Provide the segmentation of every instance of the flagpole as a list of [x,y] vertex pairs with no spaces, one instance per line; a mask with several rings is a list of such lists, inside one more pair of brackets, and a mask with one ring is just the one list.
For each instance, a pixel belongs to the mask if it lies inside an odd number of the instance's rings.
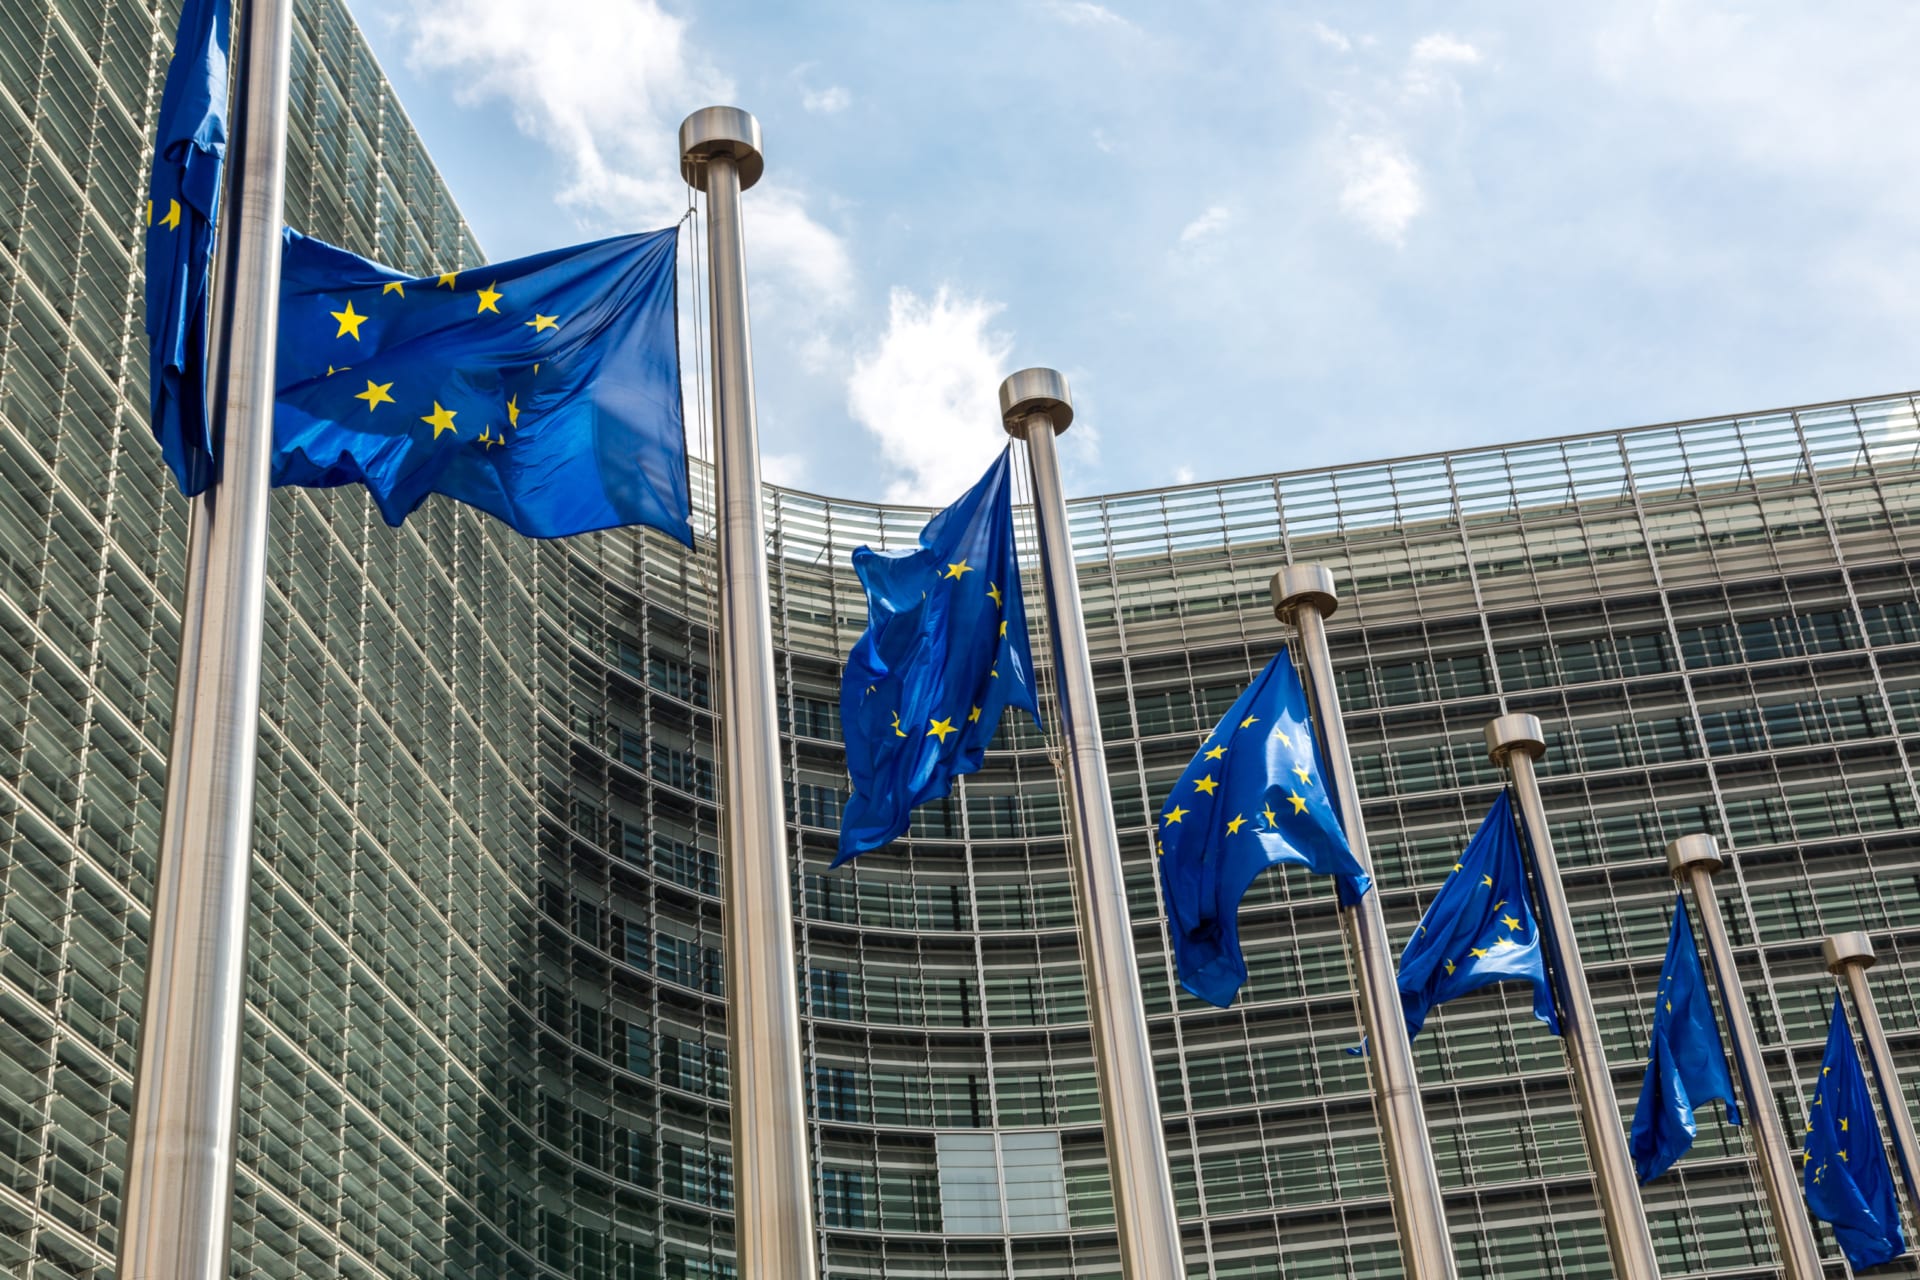
[[707,194],[715,409],[715,464],[719,511],[721,713],[724,744],[724,897],[737,1269],[741,1276],[781,1280],[812,1280],[817,1270],[802,1068],[789,860],[782,784],[766,548],[740,198],[764,173],[760,125],[751,114],[733,107],[708,107],[685,118],[679,136],[685,180]]
[[[1414,1280],[1450,1280],[1458,1274],[1450,1246],[1446,1214],[1398,993],[1396,971],[1377,885],[1354,908],[1341,912],[1357,963],[1359,1003],[1375,1094],[1379,1100],[1392,1203],[1407,1272]],[[1325,620],[1338,607],[1332,572],[1321,565],[1292,565],[1277,572],[1270,583],[1275,616],[1297,630],[1307,673],[1307,684],[1351,850],[1370,879],[1373,869],[1331,663]]]
[[1551,928],[1542,941],[1554,953],[1548,958],[1567,998],[1560,1012],[1566,1052],[1574,1079],[1581,1120],[1617,1280],[1657,1280],[1659,1272],[1608,1067],[1535,774],[1534,761],[1546,751],[1539,718],[1523,713],[1499,716],[1485,725],[1485,736],[1491,761],[1509,769],[1533,854],[1537,881]]
[[1712,885],[1712,875],[1725,864],[1713,835],[1696,833],[1671,842],[1667,848],[1668,869],[1690,892],[1706,933],[1709,953],[1734,1046],[1742,1096],[1756,1140],[1763,1183],[1776,1228],[1785,1280],[1819,1280],[1824,1274],[1818,1247],[1804,1208],[1800,1184],[1795,1177],[1791,1151],[1777,1109],[1730,942]]
[[1920,1146],[1892,1058],[1891,1050],[1864,972],[1878,960],[1871,939],[1866,932],[1849,932],[1827,936],[1822,942],[1827,969],[1844,981],[1850,992],[1889,1122],[1911,1211],[1917,1226],[1920,1221]]
[[1074,419],[1067,379],[1055,370],[1034,367],[1009,376],[999,388],[1003,422],[1008,435],[1027,440],[1065,752],[1073,849],[1070,862],[1083,961],[1086,967],[1093,1044],[1124,1280],[1162,1280],[1185,1273],[1126,895],[1125,882],[1096,707],[1093,676],[1054,439]]
[[117,1276],[122,1280],[225,1280],[229,1267],[261,664],[279,275],[292,20],[291,0],[237,0],[241,56],[224,224],[212,364],[219,372],[211,403],[225,432],[221,480],[193,500],[178,676],[120,1225]]

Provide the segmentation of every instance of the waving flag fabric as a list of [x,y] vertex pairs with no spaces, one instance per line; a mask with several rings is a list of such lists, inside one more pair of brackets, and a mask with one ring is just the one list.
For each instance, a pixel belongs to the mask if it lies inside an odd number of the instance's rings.
[[1885,1263],[1906,1251],[1894,1182],[1871,1099],[1841,998],[1836,994],[1820,1076],[1810,1106],[1804,1149],[1804,1189],[1812,1217],[1831,1223],[1848,1261],[1855,1271]]
[[1433,1007],[1498,981],[1525,981],[1534,987],[1534,1015],[1557,1036],[1560,1032],[1545,955],[1530,902],[1525,865],[1508,794],[1502,791],[1428,909],[1400,959],[1398,984],[1410,1038],[1418,1034]]
[[1217,1006],[1228,1007],[1249,977],[1239,939],[1238,906],[1256,878],[1270,867],[1289,864],[1342,879],[1342,902],[1355,903],[1369,886],[1336,812],[1303,687],[1284,647],[1243,693],[1207,738],[1168,796],[1158,819],[1159,867],[1179,976],[1187,990]]
[[1039,717],[1013,533],[1009,448],[971,490],[925,525],[914,551],[890,554],[861,547],[852,560],[867,594],[870,621],[843,669],[841,712],[853,793],[844,809],[836,865],[893,841],[908,829],[914,807],[951,793],[954,777],[978,771],[1005,708],[1016,705]]
[[1740,1123],[1730,1069],[1715,1019],[1701,963],[1683,898],[1677,896],[1668,946],[1657,993],[1647,1070],[1631,1126],[1629,1145],[1641,1183],[1655,1179],[1689,1150],[1697,1134],[1696,1109],[1715,1099],[1724,1102],[1728,1123]]
[[151,428],[183,494],[199,494],[218,479],[219,459],[212,432],[205,388],[211,258],[227,139],[229,16],[228,0],[185,0],[162,95],[150,182],[146,238],[146,329],[150,342]]
[[648,524],[692,546],[676,323],[675,229],[610,239],[497,264],[414,279],[297,232],[287,231],[283,262],[273,483],[319,487],[365,483],[388,524],[398,525],[431,494],[439,493],[485,510],[529,537],[558,537],[627,524]]

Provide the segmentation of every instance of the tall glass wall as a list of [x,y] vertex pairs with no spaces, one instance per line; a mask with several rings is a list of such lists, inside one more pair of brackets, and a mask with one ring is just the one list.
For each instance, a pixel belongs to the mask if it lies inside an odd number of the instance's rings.
[[[1915,604],[1920,418],[1907,397],[1077,502],[1072,514],[1191,1276],[1396,1276],[1391,1217],[1332,897],[1298,874],[1263,879],[1245,913],[1252,983],[1232,1011],[1197,1005],[1173,983],[1153,884],[1149,820],[1201,735],[1282,640],[1265,582],[1286,561],[1331,564],[1343,593],[1332,639],[1391,931],[1403,940],[1497,786],[1479,731],[1500,710],[1534,711],[1549,727],[1544,785],[1621,1096],[1634,1096],[1671,895],[1664,841],[1706,829],[1737,855],[1720,887],[1790,1128],[1816,1070],[1827,994],[1817,938],[1839,928],[1873,929],[1884,957],[1872,978],[1910,1082],[1920,1070],[1920,816],[1908,745],[1920,740],[1920,608]],[[711,668],[713,560],[631,530],[539,545],[438,500],[390,531],[358,492],[275,496],[234,1269],[240,1277],[727,1277],[732,1185]],[[176,13],[172,0],[0,0],[0,883],[0,1275],[110,1275],[178,640],[185,515],[148,437],[139,260],[146,146]],[[828,872],[846,779],[836,701],[840,660],[865,623],[850,550],[910,544],[927,513],[767,492],[816,1193],[825,1274],[841,1279],[1114,1276],[1117,1266],[1058,786],[1046,733],[1010,723],[989,763],[893,848]],[[1561,1055],[1514,993],[1491,992],[1441,1012],[1418,1041],[1421,1073],[1463,1272],[1472,1277],[1603,1276],[1607,1268]],[[289,221],[418,273],[477,261],[478,250],[339,0],[301,0]],[[1745,1135],[1709,1118],[1693,1155],[1647,1194],[1667,1276],[1776,1275]]]

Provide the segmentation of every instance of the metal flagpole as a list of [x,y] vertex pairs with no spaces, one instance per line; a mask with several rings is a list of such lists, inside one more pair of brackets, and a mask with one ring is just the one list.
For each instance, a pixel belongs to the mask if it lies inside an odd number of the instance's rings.
[[1000,403],[1007,434],[1027,440],[1066,757],[1073,839],[1072,876],[1088,988],[1093,1044],[1116,1213],[1122,1275],[1128,1280],[1158,1280],[1186,1275],[1173,1196],[1101,734],[1096,711],[1093,678],[1054,438],[1071,424],[1073,413],[1067,379],[1055,370],[1034,367],[1014,374],[1000,385]]
[[292,17],[290,0],[240,0],[239,87],[232,139],[217,293],[214,410],[225,430],[221,480],[194,500],[173,727],[121,1219],[117,1274],[120,1280],[223,1280],[229,1272],[233,1169],[236,1138],[269,507],[269,478]]
[[1574,1079],[1585,1141],[1592,1164],[1616,1280],[1658,1280],[1658,1269],[1613,1088],[1534,769],[1534,761],[1546,751],[1541,721],[1529,714],[1508,714],[1489,721],[1484,732],[1491,760],[1509,769],[1534,857],[1537,881],[1551,928],[1543,940],[1553,952],[1549,959],[1567,997],[1561,1016],[1563,1037]]
[[[1451,1280],[1457,1273],[1448,1235],[1446,1213],[1416,1079],[1411,1048],[1399,998],[1396,972],[1377,886],[1353,908],[1341,912],[1349,943],[1357,957],[1360,1009],[1375,1093],[1379,1100],[1392,1203],[1407,1273],[1414,1280]],[[1271,580],[1275,616],[1297,629],[1307,674],[1307,686],[1352,851],[1371,878],[1373,869],[1332,668],[1324,619],[1337,608],[1333,575],[1319,564],[1284,567]]]
[[811,1280],[817,1273],[810,1171],[805,1121],[790,874],[780,762],[770,604],[740,195],[761,178],[764,167],[759,123],[737,107],[709,107],[687,117],[679,131],[683,173],[690,184],[707,193],[720,569],[720,653],[724,734],[724,890],[737,1268],[742,1276],[780,1280]]
[[1828,970],[1841,978],[1850,991],[1887,1116],[1913,1217],[1920,1224],[1920,1147],[1890,1052],[1890,1048],[1864,971],[1877,961],[1871,938],[1864,931],[1829,935],[1822,944]]
[[1785,1280],[1819,1280],[1824,1274],[1813,1230],[1804,1210],[1800,1185],[1794,1174],[1792,1155],[1767,1076],[1759,1042],[1712,885],[1712,875],[1725,864],[1713,835],[1696,833],[1671,842],[1667,848],[1668,869],[1690,892],[1707,936],[1708,950],[1732,1038],[1741,1094],[1756,1138],[1763,1183],[1775,1225]]

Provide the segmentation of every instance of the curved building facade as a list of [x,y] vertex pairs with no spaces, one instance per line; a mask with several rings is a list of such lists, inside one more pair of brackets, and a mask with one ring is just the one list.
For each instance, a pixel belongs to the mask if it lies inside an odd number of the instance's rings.
[[[1548,726],[1545,794],[1621,1100],[1635,1096],[1672,896],[1665,841],[1709,830],[1736,856],[1719,883],[1783,1113],[1797,1132],[1830,997],[1817,939],[1841,928],[1873,930],[1883,958],[1872,978],[1910,1084],[1920,1069],[1920,804],[1911,757],[1920,739],[1920,413],[1904,396],[1073,502],[1071,513],[1190,1276],[1240,1280],[1401,1274],[1332,895],[1296,873],[1262,879],[1244,911],[1251,984],[1225,1012],[1179,994],[1159,919],[1148,824],[1199,738],[1282,641],[1265,582],[1282,563],[1328,563],[1343,594],[1331,641],[1391,933],[1404,940],[1499,784],[1480,727],[1500,711],[1532,711]],[[390,531],[359,493],[280,492],[275,499],[233,1274],[245,1277],[730,1277],[731,1177],[711,654],[714,561],[634,530],[537,545],[444,501]],[[110,1276],[171,710],[186,513],[148,437],[137,214],[174,5],[0,0],[0,624],[0,1275]],[[990,762],[892,848],[828,872],[846,778],[837,715],[838,665],[865,622],[850,550],[910,544],[927,514],[772,490],[766,494],[822,1271],[834,1279],[1115,1276],[1117,1262],[1052,740],[1010,718]],[[1444,1009],[1417,1041],[1418,1065],[1463,1276],[1605,1276],[1607,1260],[1560,1046],[1531,1021],[1524,993],[1494,991]],[[478,261],[478,251],[341,3],[299,5],[290,222],[418,273]],[[1665,1276],[1777,1276],[1747,1137],[1711,1117],[1692,1155],[1646,1193]]]

